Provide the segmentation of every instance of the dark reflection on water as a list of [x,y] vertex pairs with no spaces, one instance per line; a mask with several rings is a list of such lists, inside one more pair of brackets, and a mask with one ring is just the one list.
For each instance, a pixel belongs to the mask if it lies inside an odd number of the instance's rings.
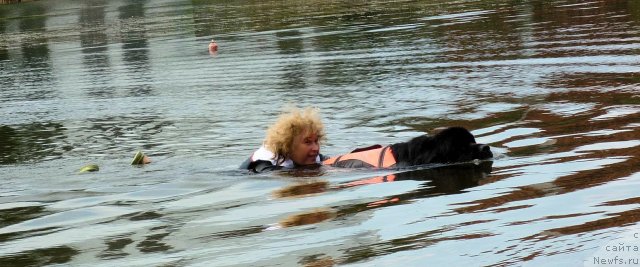
[[107,260],[110,259],[114,259],[126,257],[126,256],[130,254],[123,251],[123,249],[129,245],[134,242],[134,241],[128,238],[116,238],[112,240],[109,240],[105,242],[108,247],[104,252],[100,254],[100,257]]
[[45,208],[42,206],[28,206],[24,207],[16,207],[10,209],[2,210],[2,227],[26,221],[35,218],[42,216],[45,212]]
[[51,72],[50,53],[47,43],[47,38],[42,36],[46,29],[45,23],[46,21],[46,16],[44,16],[47,10],[44,7],[35,6],[24,9],[21,15],[27,18],[22,20],[18,24],[20,31],[31,31],[35,37],[28,42],[21,42],[21,52],[23,56],[22,60],[23,64],[22,68],[30,73],[15,82],[29,84],[35,88],[24,93],[25,99],[43,99],[56,97],[56,92],[50,89],[50,85],[53,81]]
[[78,255],[78,251],[70,247],[65,246],[63,247],[56,247],[45,249],[40,249],[31,251],[27,254],[18,255],[4,258],[0,259],[0,264],[3,266],[44,266],[58,264],[63,264],[69,262],[74,256]]
[[61,123],[48,122],[46,123],[35,123],[24,125],[16,125],[12,126],[0,125],[0,163],[17,163],[38,161],[44,159],[52,159],[59,158],[65,151],[70,149],[68,147],[60,146],[65,140],[66,136],[64,133],[66,129]]
[[83,57],[82,63],[89,72],[89,80],[96,88],[86,92],[88,98],[98,97],[109,98],[113,97],[116,89],[110,85],[111,81],[111,61],[109,51],[109,45],[105,22],[105,4],[103,0],[102,2],[87,2],[82,5],[78,21],[81,27],[80,34],[80,44],[82,48]]
[[122,31],[121,35],[122,41],[123,59],[128,70],[127,73],[132,76],[131,80],[136,81],[128,90],[131,96],[142,96],[149,95],[152,91],[151,80],[149,76],[150,71],[148,41],[146,34],[145,26],[141,19],[145,17],[145,5],[147,1],[132,1],[127,5],[119,6],[119,19],[123,21],[130,21]]
[[[640,61],[640,2],[636,1],[331,1],[312,2],[112,1],[91,0],[78,3],[70,1],[42,1],[0,6],[0,236],[0,266],[88,265],[93,266],[241,266],[424,265],[592,265],[608,242],[635,242],[618,239],[637,233],[640,171]],[[330,155],[377,143],[395,143],[441,127],[459,125],[472,129],[479,142],[490,144],[496,158],[487,162],[397,170],[344,170],[328,168],[249,175],[235,168],[260,144],[265,129],[286,103],[321,107],[329,136],[322,153]],[[137,149],[151,155],[152,164],[135,167],[128,164]],[[97,173],[76,174],[80,167],[91,162],[101,166]],[[213,57],[206,49],[211,38],[218,42],[220,49]]]

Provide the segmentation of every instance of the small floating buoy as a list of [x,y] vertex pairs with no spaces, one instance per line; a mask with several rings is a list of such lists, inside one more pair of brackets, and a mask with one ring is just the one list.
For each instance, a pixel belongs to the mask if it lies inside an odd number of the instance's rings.
[[95,172],[99,170],[99,166],[96,164],[90,164],[83,166],[79,171],[79,173],[91,172]]
[[210,53],[212,54],[216,53],[218,49],[218,45],[215,41],[215,39],[214,41],[213,38],[209,44],[208,48]]
[[137,151],[131,163],[131,165],[138,165],[151,163],[151,161],[149,157],[145,155],[142,151]]

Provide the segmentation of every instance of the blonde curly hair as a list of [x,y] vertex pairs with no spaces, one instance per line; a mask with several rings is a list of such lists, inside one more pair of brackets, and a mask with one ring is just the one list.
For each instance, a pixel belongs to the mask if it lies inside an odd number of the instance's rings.
[[322,122],[317,108],[308,107],[304,109],[300,109],[295,107],[289,107],[285,112],[280,115],[276,122],[267,129],[266,136],[264,143],[265,147],[274,153],[277,164],[283,163],[291,154],[293,150],[293,143],[296,136],[307,133],[315,133],[319,141],[323,141],[325,137],[324,126]]

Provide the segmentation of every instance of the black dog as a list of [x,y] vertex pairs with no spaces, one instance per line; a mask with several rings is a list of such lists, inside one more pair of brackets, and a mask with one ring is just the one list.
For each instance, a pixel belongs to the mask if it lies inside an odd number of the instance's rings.
[[481,160],[492,158],[493,156],[489,146],[484,144],[477,144],[473,135],[467,129],[460,127],[451,127],[443,130],[432,136],[424,135],[416,137],[407,142],[397,143],[384,147],[378,145],[362,149],[356,149],[352,153],[325,160],[323,164],[337,167],[360,168],[375,167],[380,168],[399,167],[403,167],[428,164],[433,163],[445,163],[468,162],[476,159]]

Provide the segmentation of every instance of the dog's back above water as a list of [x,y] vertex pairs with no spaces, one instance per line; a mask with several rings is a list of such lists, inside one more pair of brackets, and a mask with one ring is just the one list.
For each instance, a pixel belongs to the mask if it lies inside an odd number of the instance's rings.
[[324,161],[323,164],[336,167],[355,168],[383,168],[404,167],[428,164],[433,163],[449,163],[468,162],[474,160],[484,160],[492,158],[493,155],[488,145],[476,143],[474,136],[466,129],[462,127],[451,127],[443,130],[432,136],[422,135],[414,138],[406,142],[397,143],[384,147],[377,145],[361,150],[356,150],[351,153],[330,158]]

